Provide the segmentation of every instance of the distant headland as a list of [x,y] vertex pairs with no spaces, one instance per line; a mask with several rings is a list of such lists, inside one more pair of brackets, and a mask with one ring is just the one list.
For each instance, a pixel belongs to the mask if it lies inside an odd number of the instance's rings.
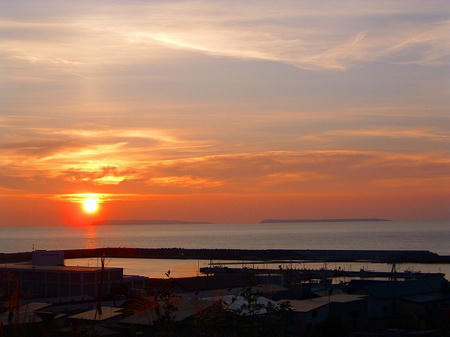
[[307,223],[311,222],[315,223],[320,222],[364,222],[385,221],[393,221],[389,219],[373,218],[331,218],[329,219],[265,219],[259,222],[262,223]]
[[123,220],[108,220],[100,221],[93,224],[98,226],[111,225],[145,225],[176,224],[213,224],[212,222],[192,221],[175,220],[167,219],[152,219],[142,220],[127,219]]

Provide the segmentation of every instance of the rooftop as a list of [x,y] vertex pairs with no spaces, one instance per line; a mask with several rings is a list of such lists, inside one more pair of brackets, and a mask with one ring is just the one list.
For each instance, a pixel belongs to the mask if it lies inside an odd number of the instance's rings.
[[344,303],[362,300],[366,298],[368,296],[364,295],[358,295],[343,293],[339,293],[341,294],[337,294],[329,296],[324,296],[316,298],[311,299],[312,301],[323,302]]
[[69,318],[73,319],[86,320],[101,321],[116,317],[121,315],[123,309],[121,308],[116,307],[102,306],[101,309],[102,313],[100,315],[97,311],[97,309],[93,309],[70,316]]
[[418,294],[420,295],[407,296],[401,299],[411,302],[418,303],[424,303],[437,302],[450,300],[450,294],[443,293],[439,292],[434,292],[436,293]]
[[38,302],[30,302],[30,303],[22,305],[20,307],[18,311],[21,312],[32,312],[41,310],[50,306],[52,305],[50,303]]
[[[209,299],[198,299],[194,297],[186,296],[181,296],[181,297],[174,299],[174,306],[178,309],[173,313],[175,322],[181,321],[213,305],[214,301]],[[164,312],[164,308],[161,304],[154,306],[152,303],[153,299],[149,298],[149,302],[145,309],[139,312],[127,317],[119,322],[123,324],[140,325],[145,325],[149,326],[153,325],[156,320],[158,320]],[[155,309],[159,306],[159,310]]]
[[350,287],[358,291],[362,291],[376,298],[396,298],[409,296],[413,296],[421,294],[438,292],[440,290],[443,277],[437,276],[439,277],[432,277],[400,281],[386,281],[364,280],[351,280]]
[[289,302],[293,311],[296,312],[308,312],[322,307],[328,305],[328,302],[322,301],[314,301],[311,299],[306,299],[304,300],[282,300],[278,301],[278,303],[282,303]]
[[51,304],[44,303],[40,303],[34,302],[36,303],[30,303],[26,305],[20,306],[17,310],[13,310],[13,314],[11,318],[8,311],[0,314],[0,325],[6,326],[10,324],[24,324],[39,323],[43,320],[37,315],[33,312],[49,306]]

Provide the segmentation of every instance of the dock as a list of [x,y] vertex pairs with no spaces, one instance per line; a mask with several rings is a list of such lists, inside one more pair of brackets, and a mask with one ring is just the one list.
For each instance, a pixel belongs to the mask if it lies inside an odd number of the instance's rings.
[[320,269],[292,268],[286,269],[281,268],[277,269],[269,268],[250,268],[246,267],[238,268],[234,268],[218,266],[200,268],[200,273],[207,275],[218,275],[234,273],[252,274],[281,275],[289,274],[289,276],[298,280],[327,279],[343,277],[346,278],[373,279],[402,279],[406,280],[411,279],[416,279],[437,277],[441,278],[445,276],[443,273],[431,273],[411,272],[407,271],[401,272],[384,272],[367,270],[351,271],[340,269]]

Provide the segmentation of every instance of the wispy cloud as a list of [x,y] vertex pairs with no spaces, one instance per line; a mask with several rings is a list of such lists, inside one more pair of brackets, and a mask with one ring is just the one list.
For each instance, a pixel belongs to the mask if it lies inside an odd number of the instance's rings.
[[183,188],[201,189],[208,188],[213,188],[224,185],[224,181],[210,179],[200,178],[202,177],[183,176],[162,176],[150,178],[146,183],[150,186],[170,186],[182,189]]
[[[295,192],[299,189],[306,191],[321,191],[328,193],[335,189],[356,190],[375,187],[374,181],[386,181],[390,179],[413,179],[417,182],[423,181],[421,188],[428,189],[427,182],[431,175],[436,180],[447,179],[450,168],[450,160],[446,154],[408,154],[367,151],[335,150],[319,151],[273,151],[254,153],[217,154],[209,155],[199,152],[197,156],[180,157],[171,159],[154,158],[144,155],[148,150],[148,144],[130,144],[125,147],[120,144],[109,145],[65,150],[57,150],[55,154],[32,157],[18,153],[9,152],[2,156],[2,174],[6,177],[18,179],[16,185],[7,188],[29,188],[31,193],[35,189],[42,189],[42,182],[48,184],[47,189],[75,189],[104,190],[102,186],[115,193],[181,193],[192,191],[231,193]],[[29,179],[36,176],[37,180]]]
[[399,128],[385,127],[383,128],[353,129],[347,129],[329,130],[314,134],[307,134],[300,137],[303,141],[304,140],[320,143],[336,141],[336,139],[360,137],[371,138],[400,139],[410,140],[411,139],[427,140],[437,142],[442,142],[446,143],[450,142],[450,138],[447,132],[442,130],[427,128]]
[[[357,2],[344,2],[344,10],[332,4],[285,2],[275,4],[263,1],[254,6],[196,1],[186,1],[169,4],[158,2],[149,4],[137,3],[110,4],[108,13],[100,9],[79,10],[72,16],[65,11],[65,23],[39,21],[40,17],[26,18],[22,21],[7,19],[0,22],[0,29],[21,30],[21,36],[0,40],[4,54],[32,63],[44,63],[65,68],[81,66],[91,67],[100,64],[129,62],[138,56],[147,59],[166,57],[171,53],[160,46],[226,57],[265,60],[284,63],[305,69],[328,70],[344,70],[357,64],[375,61],[429,65],[447,64],[450,51],[448,38],[450,23],[443,15],[448,9],[444,2],[434,2],[425,6],[423,2],[416,2],[405,5],[389,2],[384,3],[383,7]],[[39,28],[47,39],[36,43],[36,34],[30,33]],[[70,39],[65,43],[58,33],[62,28]],[[97,53],[99,44],[103,50],[102,54]],[[74,44],[73,48],[68,48],[67,43]]]
[[133,194],[113,193],[115,194],[103,193],[74,193],[70,194],[63,194],[47,195],[46,198],[53,199],[78,203],[82,203],[84,201],[88,198],[93,198],[97,199],[101,203],[106,202],[126,200],[134,199],[132,198],[138,199],[140,195]]
[[183,155],[204,148],[207,144],[201,141],[181,139],[173,135],[170,131],[156,130],[145,128],[116,128],[105,131],[89,129],[27,128],[17,128],[13,135],[7,132],[0,139],[0,149],[1,167],[4,173],[12,177],[31,177],[36,175],[61,179],[72,183],[81,182],[91,182],[104,185],[116,185],[125,180],[136,178],[140,170],[150,162],[161,159],[159,152],[165,151],[173,154],[177,153]]
[[377,129],[355,130],[341,130],[331,131],[326,134],[335,135],[347,136],[376,137],[399,138],[417,138],[428,139],[438,141],[450,141],[448,134],[444,132],[438,130],[422,129],[402,129],[387,128],[383,129]]

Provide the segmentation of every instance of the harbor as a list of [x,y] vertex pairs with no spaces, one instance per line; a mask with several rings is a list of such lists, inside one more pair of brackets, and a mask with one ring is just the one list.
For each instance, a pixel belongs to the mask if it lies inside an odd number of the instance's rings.
[[[0,319],[2,330],[7,336],[26,331],[27,336],[41,336],[39,328],[61,334],[74,332],[99,336],[157,336],[169,328],[181,331],[189,336],[206,332],[199,322],[220,320],[224,323],[207,327],[208,334],[216,329],[229,335],[235,334],[233,322],[240,321],[243,325],[237,328],[241,333],[246,325],[274,321],[272,329],[282,329],[290,336],[304,336],[310,334],[333,321],[339,322],[351,336],[360,336],[368,331],[386,332],[395,326],[400,336],[407,336],[410,329],[426,329],[428,337],[438,336],[445,328],[445,317],[450,307],[450,284],[443,273],[414,272],[397,270],[397,262],[390,263],[390,271],[348,270],[325,263],[321,268],[306,267],[308,262],[297,263],[293,260],[263,259],[263,257],[309,256],[312,265],[324,260],[331,251],[269,251],[215,250],[208,256],[204,250],[156,249],[114,249],[76,250],[67,251],[37,251],[15,254],[3,254],[3,262],[0,266]],[[155,277],[126,273],[127,261],[141,261],[142,265],[151,264],[156,260],[163,261],[191,261],[193,256],[202,257],[207,266],[199,267],[197,276],[174,276],[170,269]],[[354,255],[368,260],[397,261],[409,260],[439,255],[428,252],[358,251]],[[79,262],[93,257],[98,261],[96,266],[70,266],[71,261],[80,256]],[[108,259],[117,259],[119,255],[122,266],[108,266]],[[336,254],[341,258],[350,255],[348,250]],[[251,255],[254,260],[241,261],[237,259]],[[230,259],[226,261],[211,259],[218,256]],[[13,257],[5,263],[5,255]]]

